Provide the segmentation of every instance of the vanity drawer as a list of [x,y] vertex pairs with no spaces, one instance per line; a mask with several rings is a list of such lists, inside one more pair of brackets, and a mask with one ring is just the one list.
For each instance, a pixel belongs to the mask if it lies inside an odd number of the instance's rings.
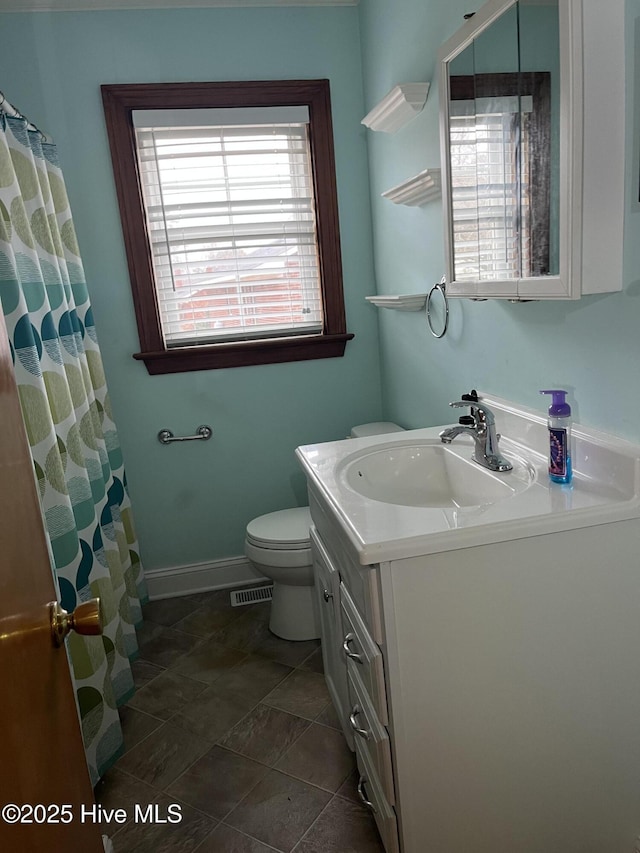
[[340,597],[342,616],[342,628],[344,633],[342,647],[347,660],[353,661],[376,714],[383,725],[388,724],[387,704],[382,653],[379,647],[374,641],[367,630],[345,585],[340,583]]
[[360,566],[336,520],[331,517],[314,493],[313,487],[309,485],[309,502],[312,519],[324,546],[348,589],[372,636],[377,643],[383,644],[383,632],[380,600],[379,575],[376,567]]
[[356,663],[349,659],[347,665],[349,697],[348,713],[350,726],[354,735],[354,739],[360,741],[360,747],[368,754],[369,760],[379,779],[382,791],[387,801],[393,805],[395,801],[395,797],[391,756],[390,742],[387,730],[380,722],[372,706],[371,702],[358,673]]
[[379,780],[360,739],[356,737],[355,742],[356,760],[359,774],[358,793],[360,799],[372,812],[386,853],[399,853],[399,845],[397,820],[394,808],[389,804],[384,794]]

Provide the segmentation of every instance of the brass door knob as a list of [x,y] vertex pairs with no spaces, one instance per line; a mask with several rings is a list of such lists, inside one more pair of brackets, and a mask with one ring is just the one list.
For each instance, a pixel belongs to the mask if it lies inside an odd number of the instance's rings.
[[103,629],[100,599],[94,598],[82,603],[76,607],[72,613],[65,611],[58,602],[53,602],[49,605],[53,639],[55,646],[61,646],[68,633],[73,630],[82,635],[101,635]]

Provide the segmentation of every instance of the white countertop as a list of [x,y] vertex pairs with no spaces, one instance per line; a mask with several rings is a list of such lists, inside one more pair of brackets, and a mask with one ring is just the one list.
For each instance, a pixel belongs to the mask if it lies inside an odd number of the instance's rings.
[[[350,488],[342,472],[346,461],[363,450],[428,440],[438,441],[439,432],[447,425],[398,433],[302,446],[296,452],[310,485],[327,505],[346,533],[363,565],[596,525],[640,517],[640,447],[578,426],[574,429],[573,482],[569,486],[553,483],[548,479],[546,455],[542,452],[546,438],[545,420],[524,409],[518,409],[499,399],[483,397],[496,415],[498,431],[510,426],[510,437],[503,436],[500,441],[500,452],[514,463],[514,472],[490,475],[504,478],[521,477],[524,464],[533,474],[532,484],[512,497],[481,506],[440,508],[391,504],[365,497]],[[473,454],[473,440],[462,435],[448,446],[449,450],[467,458]]]

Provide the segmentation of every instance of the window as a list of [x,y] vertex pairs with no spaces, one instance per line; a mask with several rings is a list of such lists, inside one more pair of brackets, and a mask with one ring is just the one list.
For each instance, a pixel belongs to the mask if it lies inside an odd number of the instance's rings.
[[102,86],[102,90],[142,352],[136,354],[151,374],[341,356],[351,335],[346,332],[341,275],[341,264],[328,81],[304,81]]
[[550,75],[545,72],[522,72],[450,77],[450,135],[455,279],[459,281],[507,279],[546,275],[550,272]]

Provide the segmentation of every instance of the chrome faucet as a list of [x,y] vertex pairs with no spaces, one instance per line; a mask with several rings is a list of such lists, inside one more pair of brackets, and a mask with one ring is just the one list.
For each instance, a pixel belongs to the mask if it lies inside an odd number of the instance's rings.
[[[440,438],[443,443],[450,444],[458,435],[469,435],[474,439],[475,447],[473,459],[484,467],[493,471],[506,472],[512,470],[512,465],[498,452],[498,441],[500,437],[496,432],[494,414],[488,407],[473,398],[454,401],[449,404],[452,408],[469,407],[471,414],[460,417],[458,425],[445,429],[440,434]],[[466,397],[472,395],[462,395]]]

